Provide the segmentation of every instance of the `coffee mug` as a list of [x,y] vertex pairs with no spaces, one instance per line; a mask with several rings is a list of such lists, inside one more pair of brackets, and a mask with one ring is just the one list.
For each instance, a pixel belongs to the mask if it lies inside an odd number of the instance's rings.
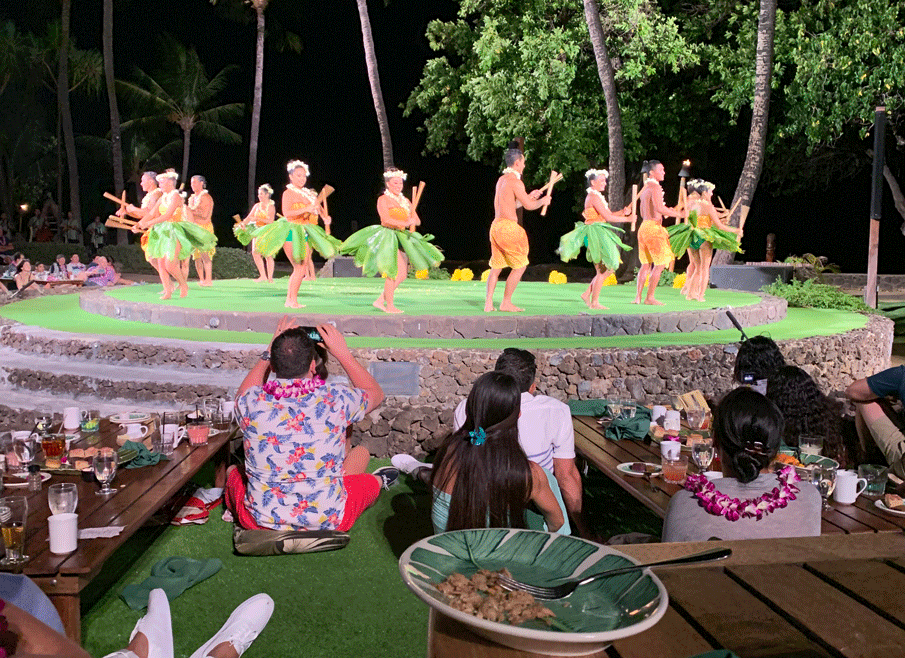
[[50,552],[56,554],[66,554],[76,550],[78,546],[78,515],[75,513],[65,513],[63,514],[54,514],[48,517],[47,521],[48,525],[50,548]]
[[121,424],[120,426],[125,434],[132,438],[142,438],[148,435],[149,431],[148,427],[142,424],[136,423],[131,424]]
[[65,407],[63,410],[63,425],[65,429],[71,429],[69,430],[79,429],[82,419],[88,414],[77,407]]
[[173,424],[166,424],[161,426],[160,431],[163,438],[174,449],[182,440],[186,435],[186,429],[184,426]]
[[847,504],[853,504],[857,498],[867,488],[867,480],[864,478],[859,478],[856,472],[848,470],[837,470],[834,498],[838,503]]
[[654,405],[651,412],[652,422],[662,427],[665,419],[666,411],[665,406],[661,405]]
[[662,459],[674,460],[678,459],[681,453],[681,448],[682,444],[678,441],[669,440],[660,442],[661,453]]
[[679,431],[681,423],[680,412],[677,410],[666,410],[663,426],[666,430],[671,430],[677,432]]

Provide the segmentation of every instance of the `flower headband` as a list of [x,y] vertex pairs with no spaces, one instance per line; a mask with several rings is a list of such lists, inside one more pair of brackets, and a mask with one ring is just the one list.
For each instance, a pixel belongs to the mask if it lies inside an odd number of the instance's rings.
[[175,170],[168,170],[158,175],[154,178],[156,178],[157,182],[162,182],[164,179],[171,178],[175,181],[178,180],[179,176]]
[[288,173],[292,173],[295,169],[300,168],[305,168],[306,176],[310,176],[310,170],[307,164],[299,160],[293,160],[288,163],[286,167]]
[[486,440],[486,433],[484,429],[478,426],[476,429],[469,432],[470,442],[472,445],[479,446],[484,444]]
[[589,169],[585,174],[586,178],[590,179],[592,176],[596,178],[597,177],[602,176],[606,179],[608,179],[608,171],[605,169]]
[[270,185],[265,183],[260,186],[259,186],[258,190],[259,192],[263,191],[272,196],[273,192],[273,188]]
[[715,189],[715,184],[705,180],[701,179],[693,179],[688,182],[687,186],[693,188],[703,188],[707,190],[711,191]]
[[397,169],[393,169],[384,172],[383,176],[385,180],[389,180],[393,178],[400,178],[404,181],[407,180],[407,173],[401,170]]

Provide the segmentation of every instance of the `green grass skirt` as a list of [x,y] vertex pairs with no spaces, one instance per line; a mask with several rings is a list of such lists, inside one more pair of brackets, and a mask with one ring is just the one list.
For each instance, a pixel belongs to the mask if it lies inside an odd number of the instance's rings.
[[339,240],[326,234],[323,228],[315,224],[294,223],[284,218],[279,218],[274,222],[255,229],[249,229],[249,235],[256,240],[256,251],[266,257],[274,257],[282,248],[286,241],[292,242],[292,249],[293,259],[297,262],[304,260],[306,253],[306,244],[308,244],[324,258],[328,259],[337,255],[341,244]]
[[153,225],[148,231],[147,256],[152,259],[164,258],[171,260],[184,260],[190,258],[194,251],[209,252],[214,249],[217,242],[216,236],[212,233],[194,223],[185,221],[177,222],[168,221]]
[[[233,232],[238,241],[244,246],[247,246],[253,239],[249,227],[237,223],[233,227]],[[256,227],[252,227],[253,231]]]
[[602,264],[609,270],[616,270],[621,263],[620,249],[630,252],[631,248],[621,241],[619,234],[625,231],[606,222],[596,222],[589,224],[582,222],[576,222],[573,230],[561,237],[558,252],[563,262],[567,262],[577,257],[583,247],[586,247],[586,257],[589,263]]
[[402,249],[415,271],[428,270],[438,265],[443,259],[443,253],[432,243],[433,235],[394,229],[377,224],[366,227],[353,234],[342,244],[341,253],[354,256],[356,266],[361,267],[365,276],[385,275],[394,279],[397,274],[397,252]]

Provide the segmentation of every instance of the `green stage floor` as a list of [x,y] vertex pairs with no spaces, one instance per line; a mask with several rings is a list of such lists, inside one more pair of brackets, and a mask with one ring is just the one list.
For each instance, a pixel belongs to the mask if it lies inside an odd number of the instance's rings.
[[[195,341],[266,345],[274,328],[269,320],[258,332],[236,332],[163,326],[131,321],[124,321],[85,312],[79,307],[77,294],[38,297],[0,307],[0,316],[28,325],[78,334],[127,337],[134,336]],[[603,337],[445,340],[441,339],[400,339],[388,337],[350,337],[348,341],[351,347],[370,348],[447,348],[498,349],[501,339],[509,346],[537,349],[654,347],[734,343],[739,340],[739,333],[733,329],[719,331]],[[842,333],[865,326],[868,316],[840,311],[790,308],[785,319],[775,323],[750,328],[749,335],[765,334],[776,340],[787,340]],[[710,290],[707,305],[684,301],[674,289],[658,289],[658,298],[667,303],[664,307],[635,306],[629,303],[632,292],[631,286],[606,287],[602,297],[613,312],[651,312],[730,305],[738,306],[755,296]],[[259,300],[226,298],[215,288],[228,283],[217,281],[213,292],[193,285],[188,300],[169,300],[177,305],[198,304],[206,299],[216,300],[231,310],[285,311],[282,305],[285,288],[276,288]],[[585,286],[578,284],[554,285],[525,282],[524,300],[521,285],[515,300],[528,306],[529,294],[537,294],[539,307],[550,310],[556,298],[558,313],[588,312],[582,303],[569,299],[570,294],[577,298]],[[139,286],[113,291],[116,296],[143,295],[145,301],[157,300],[160,286]],[[350,306],[343,303],[354,294],[335,283],[330,309],[350,311]],[[466,299],[479,293],[480,282],[457,282],[446,286],[461,286]],[[399,294],[398,305],[415,313],[417,304],[424,313],[425,303]],[[375,297],[378,287],[372,285],[371,290],[358,288],[358,296],[369,295],[357,304],[365,313],[367,303]],[[437,285],[433,282],[407,281],[403,288],[410,284],[412,293],[423,285],[427,292]],[[437,315],[450,302],[447,294],[447,301],[430,307]],[[258,290],[255,284],[238,281],[232,287],[238,291],[242,285]],[[323,313],[329,311],[312,303],[309,310]],[[306,308],[292,312],[303,320]],[[550,291],[546,300],[539,300],[540,291]],[[538,293],[528,288],[540,287]]]

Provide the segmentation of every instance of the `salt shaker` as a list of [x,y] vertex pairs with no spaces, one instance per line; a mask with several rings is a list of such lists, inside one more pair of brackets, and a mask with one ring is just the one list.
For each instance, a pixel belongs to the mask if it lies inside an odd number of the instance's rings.
[[29,474],[28,477],[28,491],[37,492],[41,491],[42,485],[42,479],[40,471],[40,466],[36,464],[31,464],[28,469]]

